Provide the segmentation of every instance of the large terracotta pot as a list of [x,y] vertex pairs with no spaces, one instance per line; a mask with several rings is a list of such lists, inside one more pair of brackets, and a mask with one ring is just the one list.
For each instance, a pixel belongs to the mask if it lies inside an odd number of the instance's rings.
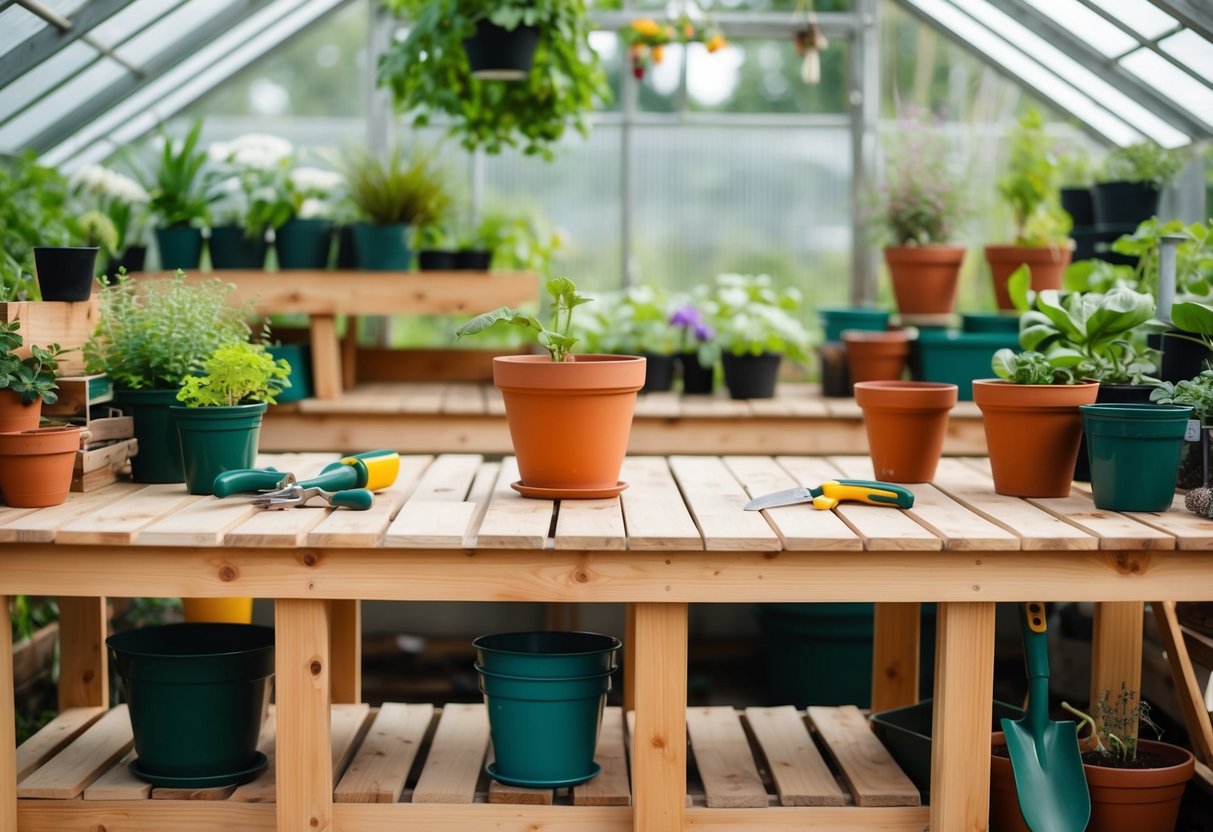
[[903,315],[950,314],[954,311],[960,270],[966,251],[964,247],[952,246],[930,245],[921,246],[885,248],[884,255],[890,271],[892,284],[899,312]]
[[958,388],[955,384],[907,381],[871,381],[854,384],[856,403],[862,408],[876,480],[900,483],[918,483],[932,481],[940,457],[947,428],[949,411],[957,402]]
[[1082,428],[1079,406],[1093,403],[1098,391],[1098,383],[1039,385],[1019,384],[993,379],[973,381],[974,401],[982,412],[988,451],[996,493],[1021,497],[1064,497],[1069,495]]
[[24,403],[20,394],[8,389],[0,390],[0,431],[4,432],[34,430],[39,426],[41,415],[41,398],[30,404]]
[[22,508],[38,508],[59,505],[65,501],[69,492],[76,454],[79,449],[81,427],[58,427],[38,430],[0,433],[0,493],[8,506]]
[[1009,310],[1014,308],[1007,287],[1007,281],[1011,274],[1022,265],[1027,265],[1030,271],[1030,288],[1035,291],[1062,288],[1062,277],[1072,258],[1072,242],[1068,241],[1066,246],[1048,247],[985,246],[985,255],[990,268],[998,309]]
[[847,359],[852,383],[871,381],[901,379],[910,351],[908,335],[905,330],[890,330],[881,332],[860,330],[846,330],[841,334],[846,347]]
[[522,494],[547,498],[572,498],[597,496],[621,490],[619,476],[628,441],[637,393],[646,381],[646,359],[637,356],[599,355],[577,355],[562,363],[553,362],[547,355],[499,356],[493,360],[494,384],[502,391],[510,433],[521,476]]

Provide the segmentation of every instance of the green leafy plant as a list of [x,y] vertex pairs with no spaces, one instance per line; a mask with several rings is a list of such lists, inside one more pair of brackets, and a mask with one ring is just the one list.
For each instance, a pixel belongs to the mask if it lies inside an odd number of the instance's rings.
[[1053,144],[1045,132],[1043,118],[1037,110],[1030,110],[1021,117],[1010,137],[1010,151],[1006,174],[999,178],[997,185],[1000,195],[1011,208],[1015,227],[1015,245],[1031,247],[1059,245],[1065,241],[1073,222],[1059,205],[1059,167],[1052,151]]
[[346,180],[349,198],[361,218],[380,224],[404,224],[416,226],[428,226],[442,221],[451,210],[452,200],[444,181],[447,177],[440,164],[436,152],[417,146],[405,155],[398,146],[391,148],[382,160],[363,148],[353,148],[343,154],[339,163]]
[[504,323],[532,330],[540,345],[549,352],[554,363],[568,361],[573,348],[579,340],[572,333],[574,308],[593,300],[578,293],[574,282],[564,276],[547,281],[546,287],[551,303],[551,324],[546,327],[536,318],[528,313],[503,306],[495,310],[481,314],[459,328],[455,334],[459,338],[481,332],[500,323]]
[[59,357],[63,351],[57,343],[44,348],[37,345],[30,345],[30,357],[22,358],[15,354],[25,341],[18,332],[21,325],[17,320],[11,323],[0,323],[0,390],[8,390],[19,395],[24,404],[31,404],[40,399],[46,404],[54,404],[58,399],[58,386],[55,380]]
[[1202,425],[1213,422],[1213,370],[1206,369],[1193,379],[1185,379],[1177,382],[1161,381],[1151,393],[1151,401],[1160,404],[1187,406],[1193,407],[1193,417],[1199,420]]
[[223,193],[215,208],[219,223],[241,226],[249,237],[260,237],[269,228],[278,228],[291,218],[295,210],[288,189],[288,175],[292,162],[293,147],[286,140],[268,134],[248,134],[226,142],[215,142],[208,148],[207,155],[215,165],[213,174]]
[[1068,356],[1049,357],[1041,353],[1030,350],[1017,353],[1009,348],[997,350],[992,360],[992,371],[1000,378],[1016,384],[1042,385],[1049,384],[1071,384],[1078,380],[1073,368],[1072,357]]
[[1061,707],[1081,720],[1077,730],[1081,741],[1083,728],[1089,728],[1090,732],[1085,740],[1092,745],[1085,761],[1108,767],[1122,768],[1132,767],[1137,758],[1138,737],[1142,726],[1149,728],[1155,735],[1155,739],[1162,737],[1162,729],[1150,718],[1151,706],[1123,683],[1120,690],[1116,695],[1104,690],[1095,706],[1094,717],[1064,702]]
[[206,168],[209,154],[198,146],[202,125],[201,119],[195,121],[183,139],[174,142],[161,127],[159,134],[161,145],[158,164],[154,171],[142,175],[143,184],[150,196],[149,208],[165,227],[184,226],[209,220],[210,207],[219,197],[214,176]]
[[204,362],[204,376],[187,375],[177,396],[178,400],[189,407],[226,406],[262,402],[276,405],[276,395],[289,386],[290,364],[284,359],[274,359],[262,345],[245,342],[235,342],[218,347]]
[[59,613],[56,599],[49,597],[33,597],[26,595],[16,595],[11,598],[10,608],[11,638],[16,642],[32,637],[34,632],[58,619]]
[[948,242],[954,238],[956,226],[966,213],[962,176],[954,168],[956,151],[944,133],[917,112],[900,120],[886,147],[886,173],[875,199],[877,207],[873,217],[878,223],[883,241],[895,246],[939,244]]
[[595,319],[588,337],[593,345],[590,349],[615,354],[640,354],[671,355],[677,351],[681,341],[681,332],[669,323],[672,307],[671,300],[661,288],[653,285],[639,285],[597,297],[590,318]]
[[793,360],[806,360],[810,337],[804,325],[795,314],[802,306],[799,290],[791,288],[777,291],[768,275],[723,274],[716,278],[710,300],[706,307],[708,322],[715,331],[714,344],[722,351],[727,351],[737,356],[779,353]]
[[35,155],[31,152],[11,157],[0,156],[0,302],[39,298],[38,286],[33,278],[34,266],[33,247],[38,246],[59,246],[71,244],[72,230],[69,224],[69,190],[67,180],[55,169],[39,164]]
[[1152,184],[1160,188],[1172,181],[1183,167],[1184,158],[1181,153],[1163,148],[1155,142],[1145,141],[1135,144],[1115,149],[1106,156],[1099,178],[1099,182],[1109,182],[1120,181]]
[[560,233],[537,208],[515,205],[496,207],[486,211],[475,230],[460,241],[461,245],[493,251],[493,264],[499,269],[532,271],[543,274],[552,272],[554,254],[563,244]]
[[143,237],[149,196],[142,186],[132,178],[100,165],[87,165],[73,174],[71,181],[76,201],[103,213],[113,225],[116,237],[112,251],[121,252],[129,246],[139,244]]
[[[480,148],[493,155],[508,147],[521,147],[525,153],[552,158],[553,148],[570,125],[584,136],[590,132],[589,115],[598,103],[608,100],[611,95],[597,55],[588,44],[590,26],[586,0],[388,0],[387,6],[399,15],[410,17],[408,37],[393,44],[378,66],[378,84],[391,90],[398,109],[411,115],[414,126],[425,126],[436,113],[453,119],[449,132],[469,150]],[[522,24],[540,29],[532,69],[524,80],[512,82],[476,79],[471,72],[462,42],[473,35],[482,20],[512,31]]]
[[103,212],[99,210],[90,210],[81,215],[76,221],[76,229],[80,240],[84,245],[98,247],[110,255],[116,254],[118,250],[119,237],[118,232],[111,219]]
[[246,319],[252,314],[251,303],[235,306],[227,299],[235,287],[216,278],[197,283],[186,283],[184,272],[179,270],[173,278],[137,282],[121,269],[114,284],[101,293],[101,323],[83,349],[89,373],[107,373],[118,387],[129,389],[162,389],[179,387],[186,376],[200,368],[207,357],[224,344],[248,340],[250,331]]
[[1063,188],[1087,189],[1094,183],[1094,168],[1089,155],[1082,147],[1074,147],[1061,154],[1058,158],[1059,185]]

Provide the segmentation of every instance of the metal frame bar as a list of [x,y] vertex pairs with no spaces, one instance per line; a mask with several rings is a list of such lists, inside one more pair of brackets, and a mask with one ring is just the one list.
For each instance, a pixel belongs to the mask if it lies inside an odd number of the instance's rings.
[[[1160,56],[1177,68],[1194,78],[1204,85],[1213,89],[1213,83],[1196,72],[1190,67],[1159,48],[1157,41],[1153,41],[1140,34],[1115,15],[1107,11],[1091,0],[1077,0],[1083,5],[1117,27],[1140,44],[1140,48],[1145,48]],[[1136,49],[1117,57],[1118,61],[1137,50]],[[1175,33],[1171,31],[1164,34],[1163,38]],[[1156,7],[1161,7],[1160,3],[1151,0]]]
[[852,263],[850,294],[853,305],[860,305],[876,299],[878,270],[876,248],[862,230],[867,221],[864,215],[863,198],[877,174],[877,153],[880,92],[879,85],[879,6],[876,0],[855,0],[861,24],[850,50],[849,96],[851,111],[851,145],[852,167],[851,187]]
[[[70,44],[85,37],[93,27],[108,19],[129,4],[132,0],[89,0],[71,17],[66,19],[29,0],[18,0],[21,7],[47,21],[50,25],[45,29],[31,36],[0,58],[0,79],[6,79],[5,84],[28,71]],[[89,38],[84,41],[100,52],[105,47],[99,48],[94,40]],[[47,17],[33,7],[41,8],[50,13],[57,21]]]
[[1185,26],[1200,35],[1207,40],[1213,41],[1213,14],[1200,9],[1190,0],[1150,0],[1154,5],[1179,21]]

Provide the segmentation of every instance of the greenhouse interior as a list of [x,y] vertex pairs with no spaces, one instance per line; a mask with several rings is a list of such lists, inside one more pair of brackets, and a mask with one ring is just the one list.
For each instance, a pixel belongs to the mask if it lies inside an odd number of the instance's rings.
[[887,830],[897,832],[1209,832],[1213,823],[1213,11],[1206,0],[0,0],[0,594],[13,624],[0,643],[0,830],[19,832],[484,832]]

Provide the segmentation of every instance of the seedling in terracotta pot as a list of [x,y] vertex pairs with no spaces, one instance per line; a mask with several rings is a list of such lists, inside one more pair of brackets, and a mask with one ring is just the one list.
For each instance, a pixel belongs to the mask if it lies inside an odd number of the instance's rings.
[[19,333],[21,325],[18,320],[8,324],[0,324],[0,390],[8,390],[19,396],[24,404],[31,404],[39,400],[48,404],[54,404],[58,399],[55,378],[59,356],[63,351],[59,344],[52,344],[44,348],[36,345],[30,345],[30,357],[22,358],[16,355],[24,340]]
[[999,378],[1016,384],[1037,385],[1066,384],[1074,383],[1077,379],[1074,369],[1080,358],[1065,352],[1052,356],[1047,356],[1032,349],[1017,353],[1010,349],[1002,349],[995,353],[992,362],[992,369]]
[[566,277],[550,279],[545,286],[552,299],[552,315],[550,327],[546,327],[536,318],[528,313],[505,306],[480,315],[459,328],[456,333],[457,338],[479,333],[499,323],[505,323],[533,330],[540,345],[546,349],[555,363],[569,360],[573,348],[579,339],[570,334],[573,320],[573,309],[592,300],[578,293],[575,284]]

